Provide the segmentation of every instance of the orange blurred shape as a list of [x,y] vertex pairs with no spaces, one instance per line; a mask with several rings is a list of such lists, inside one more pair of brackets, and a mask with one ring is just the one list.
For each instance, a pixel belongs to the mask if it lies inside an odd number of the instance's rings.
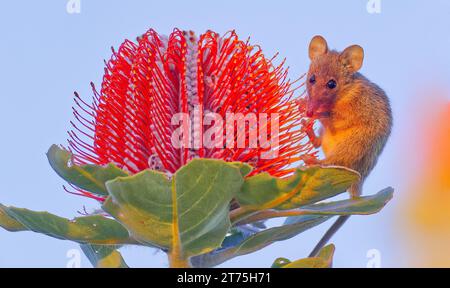
[[443,102],[438,105],[434,102],[432,111],[424,114],[424,118],[429,117],[422,122],[423,126],[418,129],[422,134],[422,145],[416,153],[420,153],[424,158],[421,166],[410,184],[406,203],[404,203],[403,218],[406,222],[407,236],[407,244],[409,248],[409,265],[423,267],[450,267],[450,102]]
[[437,170],[434,173],[434,177],[438,184],[447,189],[450,188],[450,103],[448,103],[445,108],[442,114],[439,118],[438,127],[431,136],[430,147],[430,165]]

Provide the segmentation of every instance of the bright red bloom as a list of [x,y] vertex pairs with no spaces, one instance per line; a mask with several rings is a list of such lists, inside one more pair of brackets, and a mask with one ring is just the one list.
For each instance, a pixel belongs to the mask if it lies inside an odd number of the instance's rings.
[[[275,176],[284,176],[290,174],[295,163],[300,160],[300,155],[311,154],[312,146],[300,128],[300,122],[304,116],[304,109],[300,109],[297,101],[293,99],[294,92],[303,85],[294,87],[287,78],[288,69],[284,69],[284,62],[277,66],[273,66],[273,59],[266,59],[260,48],[239,40],[234,31],[220,37],[217,33],[209,31],[197,38],[193,32],[184,32],[176,29],[169,37],[158,35],[154,30],[150,30],[138,39],[137,43],[126,40],[106,65],[102,86],[99,93],[93,86],[95,96],[92,106],[85,102],[76,94],[74,114],[79,124],[72,123],[75,129],[69,132],[69,148],[74,155],[74,163],[103,165],[112,162],[134,174],[148,168],[172,173],[195,157],[223,159],[227,161],[250,162],[255,168],[254,173],[266,171]],[[277,113],[279,117],[279,154],[273,159],[263,159],[260,154],[266,149],[229,147],[213,148],[177,148],[172,145],[171,137],[177,127],[171,124],[173,115],[180,112],[191,114],[195,105],[203,112],[215,112],[225,118],[227,112],[240,113]]]

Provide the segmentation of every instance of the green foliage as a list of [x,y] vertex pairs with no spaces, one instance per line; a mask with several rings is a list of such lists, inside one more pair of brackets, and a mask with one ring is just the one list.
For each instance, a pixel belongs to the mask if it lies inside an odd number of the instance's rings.
[[294,223],[277,227],[270,228],[254,234],[237,243],[232,247],[219,251],[199,256],[192,259],[192,264],[197,267],[213,267],[233,258],[254,252],[264,248],[278,241],[281,241],[289,239],[303,232],[324,222],[329,219],[329,217],[315,216],[306,216]]
[[276,259],[272,265],[272,268],[331,268],[333,261],[333,257],[335,250],[335,246],[332,244],[324,247],[319,253],[316,257],[311,257],[298,260],[292,262],[285,258],[280,258]]
[[393,188],[388,187],[373,195],[369,196],[360,197],[356,199],[336,201],[304,206],[299,209],[298,211],[305,215],[309,214],[314,215],[368,215],[373,214],[378,212],[392,199],[393,195]]
[[122,225],[116,221],[99,215],[80,217],[70,220],[45,212],[37,212],[22,208],[8,207],[0,205],[0,209],[7,217],[15,227],[21,227],[15,231],[31,231],[44,234],[58,239],[74,241],[80,243],[105,244],[126,244],[135,243],[135,241],[130,239],[128,231]]
[[208,267],[215,266],[235,257],[251,253],[261,249],[276,242],[286,240],[291,238],[326,221],[332,217],[338,215],[349,215],[353,214],[366,215],[377,213],[381,208],[385,206],[392,197],[393,193],[392,188],[387,188],[372,196],[368,196],[353,200],[343,200],[306,206],[295,211],[302,216],[289,217],[282,226],[270,228],[254,234],[244,239],[240,238],[235,235],[228,236],[239,239],[234,242],[234,246],[217,252],[200,256],[193,259],[193,265],[200,267]]
[[116,249],[120,248],[113,245],[101,245],[83,244],[79,246],[85,254],[91,263],[95,268],[128,268],[128,266],[125,262],[121,254]]
[[[112,164],[103,167],[92,165],[78,166],[71,162],[71,154],[57,146],[52,146],[47,155],[51,166],[63,179],[84,190],[106,198],[103,204],[105,215],[92,215],[69,220],[47,213],[0,205],[0,227],[12,232],[32,231],[60,239],[78,242],[94,267],[106,267],[123,268],[128,267],[118,250],[123,245],[131,244],[159,248],[168,254],[171,267],[213,267],[233,258],[254,252],[274,243],[291,238],[338,215],[367,215],[379,212],[393,196],[393,188],[387,188],[374,195],[353,199],[322,202],[344,192],[360,178],[358,173],[343,167],[326,167],[316,166],[299,168],[291,177],[277,178],[265,173],[247,177],[252,168],[244,163],[205,159],[194,159],[171,176],[147,169],[132,176]],[[315,257],[291,261],[285,258],[278,258],[272,267],[286,268],[331,267],[334,245],[328,245]],[[283,225],[276,227],[264,228],[263,221],[277,217],[287,217]],[[240,207],[230,212],[231,201],[238,203]],[[244,224],[251,224],[253,231],[246,230]]]
[[82,189],[101,196],[108,196],[108,193],[104,184],[109,180],[111,180],[121,176],[127,176],[128,174],[113,164],[110,164],[105,167],[93,165],[87,165],[79,166],[71,164],[71,154],[67,151],[61,148],[56,145],[52,145],[47,153],[48,160],[51,166],[59,176],[68,182]]
[[243,208],[255,210],[270,209],[274,208],[282,210],[293,209],[329,198],[339,194],[345,192],[350,185],[359,179],[359,175],[354,171],[345,168],[312,166],[307,168],[297,169],[296,173],[292,176],[287,178],[279,178],[271,176],[267,173],[262,173],[249,178],[245,182],[240,192],[238,193],[237,198]]
[[0,227],[2,227],[6,230],[12,232],[24,231],[28,230],[23,224],[8,215],[7,210],[8,208],[0,204]]
[[229,211],[229,203],[242,185],[243,179],[239,168],[223,161],[202,159],[204,160],[194,160],[179,170],[169,179],[162,173],[147,170],[133,176],[123,177],[107,182],[106,186],[110,194],[102,208],[109,213],[129,229],[133,236],[141,242],[164,248],[177,255],[184,258],[208,252],[220,246],[230,228]]
[[335,196],[346,191],[353,183],[359,179],[359,174],[354,171],[340,167],[328,167],[312,166],[297,170],[291,177],[285,178],[280,178],[274,177],[266,173],[262,173],[246,179],[241,189],[236,197],[242,207],[231,216],[234,223],[241,221],[251,215],[256,211],[262,211],[270,209],[283,210],[291,210]]

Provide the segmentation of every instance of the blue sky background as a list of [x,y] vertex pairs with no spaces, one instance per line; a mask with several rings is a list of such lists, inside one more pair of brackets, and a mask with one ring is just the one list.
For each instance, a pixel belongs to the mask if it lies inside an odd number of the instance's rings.
[[[416,153],[407,150],[412,140],[403,132],[410,127],[411,119],[421,117],[412,113],[413,104],[422,101],[417,91],[429,85],[440,85],[447,89],[450,78],[450,2],[445,0],[423,1],[381,0],[381,14],[369,14],[366,9],[367,0],[328,1],[324,0],[294,1],[229,0],[225,1],[147,1],[81,0],[81,14],[69,14],[66,10],[67,0],[45,1],[2,0],[0,11],[0,138],[1,178],[0,203],[38,210],[46,210],[65,217],[72,217],[85,205],[89,209],[98,205],[93,201],[65,193],[61,187],[64,182],[52,171],[44,154],[52,143],[64,143],[71,118],[72,95],[75,90],[85,97],[91,97],[90,80],[100,86],[103,70],[103,59],[109,59],[111,46],[117,47],[126,38],[133,39],[152,27],[162,34],[169,34],[174,27],[193,30],[199,33],[211,29],[222,34],[234,28],[243,39],[251,35],[252,43],[260,44],[267,55],[272,55],[278,51],[282,57],[286,57],[293,79],[308,69],[307,46],[313,35],[321,34],[326,37],[330,46],[341,50],[354,43],[364,47],[366,55],[362,73],[385,89],[391,99],[395,118],[395,125],[392,136],[376,168],[367,181],[364,190],[366,194],[372,194],[387,186],[396,187],[395,199],[379,214],[367,217],[353,217],[334,239],[337,249],[335,260],[335,267],[367,267],[367,250],[379,249],[383,267],[408,265],[395,224],[396,208],[407,197],[408,169],[401,162],[402,157],[417,157]],[[65,267],[68,261],[67,250],[78,249],[77,244],[27,232],[12,233],[0,229],[0,267]],[[269,267],[276,257],[304,258],[327,227],[328,223],[288,241],[278,243],[256,253],[227,262],[223,267]],[[131,247],[122,249],[130,267],[159,267],[168,265],[165,255],[148,249]],[[84,267],[91,267],[84,255],[80,263]]]

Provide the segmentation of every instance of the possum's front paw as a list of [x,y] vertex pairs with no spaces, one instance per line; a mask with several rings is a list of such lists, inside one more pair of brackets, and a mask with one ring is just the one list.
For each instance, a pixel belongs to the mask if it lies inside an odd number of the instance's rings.
[[320,160],[319,160],[315,157],[311,155],[303,155],[299,157],[304,163],[307,166],[316,165],[320,164]]

